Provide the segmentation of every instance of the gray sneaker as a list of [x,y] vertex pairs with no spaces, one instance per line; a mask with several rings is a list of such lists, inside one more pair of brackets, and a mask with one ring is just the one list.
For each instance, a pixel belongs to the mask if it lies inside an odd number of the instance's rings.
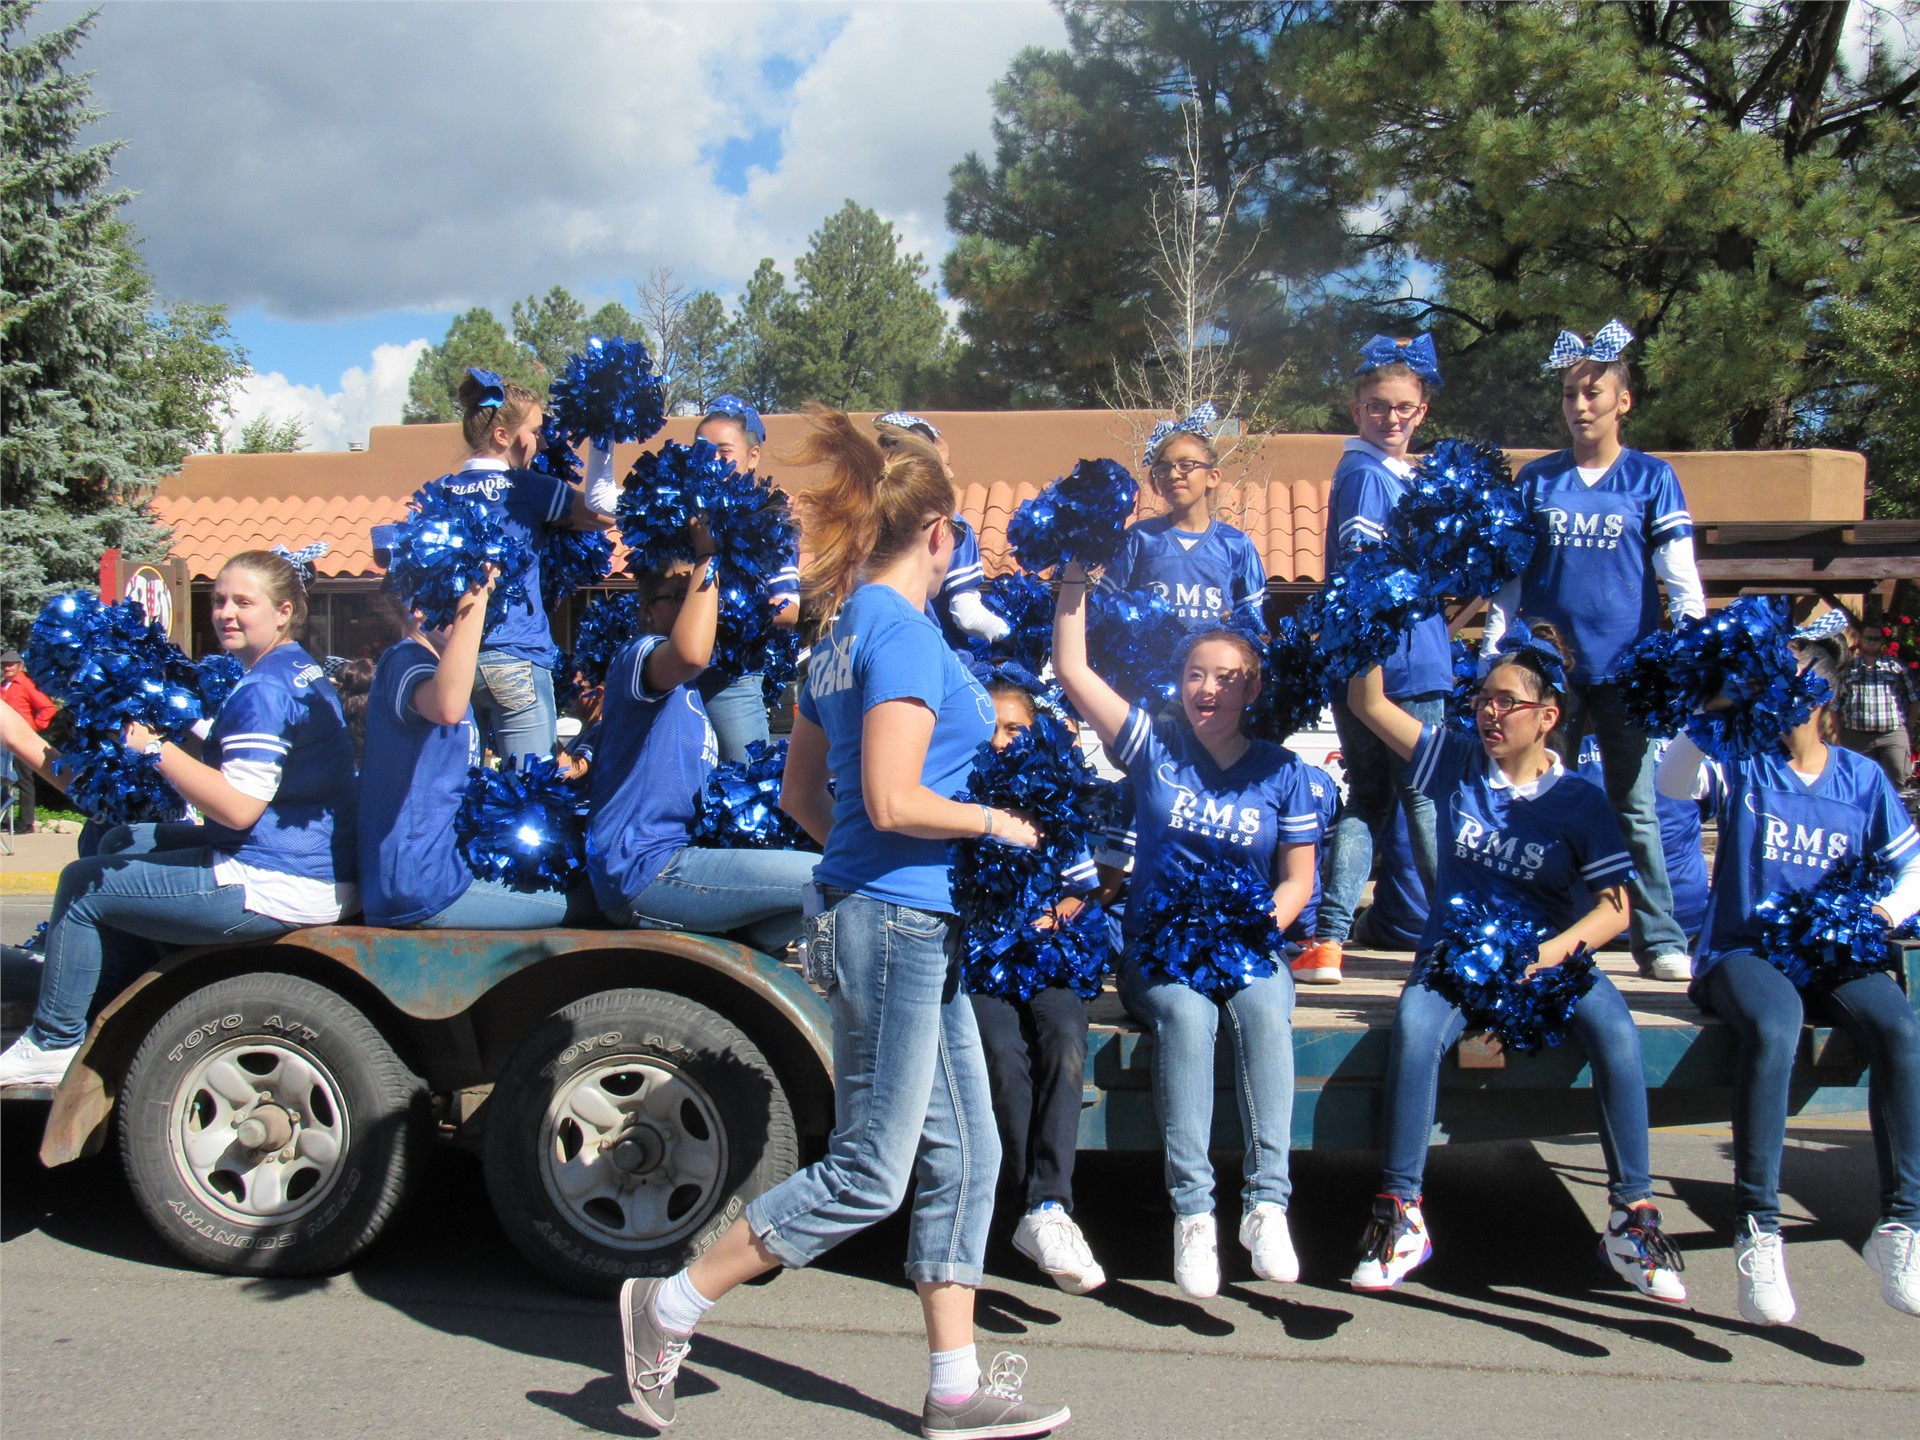
[[1068,1406],[1049,1407],[1023,1399],[1020,1393],[1027,1364],[1023,1357],[1007,1352],[996,1354],[979,1389],[963,1400],[948,1405],[929,1395],[923,1411],[922,1434],[930,1440],[1003,1440],[1044,1435],[1065,1424],[1071,1418]]
[[632,1278],[625,1281],[619,1294],[627,1384],[634,1404],[648,1422],[663,1430],[673,1425],[675,1418],[675,1381],[679,1367],[690,1349],[690,1338],[662,1329],[655,1317],[652,1301],[664,1281],[658,1278]]

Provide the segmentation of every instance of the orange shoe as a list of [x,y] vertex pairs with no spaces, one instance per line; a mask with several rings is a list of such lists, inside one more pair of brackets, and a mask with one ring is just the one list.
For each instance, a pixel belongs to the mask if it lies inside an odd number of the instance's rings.
[[1340,941],[1316,939],[1306,946],[1292,962],[1292,974],[1297,984],[1337,985],[1342,981],[1341,962],[1344,950]]

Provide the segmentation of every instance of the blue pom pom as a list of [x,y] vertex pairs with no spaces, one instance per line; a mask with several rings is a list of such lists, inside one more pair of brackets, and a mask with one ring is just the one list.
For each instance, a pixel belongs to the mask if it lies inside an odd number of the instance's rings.
[[570,667],[587,689],[603,684],[609,667],[619,652],[641,632],[643,613],[639,597],[631,591],[599,594],[583,609],[576,626],[574,647],[570,657]]
[[664,392],[645,347],[641,343],[593,336],[587,339],[585,352],[570,357],[562,374],[550,384],[549,410],[557,430],[571,443],[586,439],[602,447],[624,442],[643,442],[653,437],[665,424]]
[[1035,497],[1017,507],[1007,526],[1008,543],[1022,569],[1035,575],[1075,560],[1090,568],[1111,562],[1125,543],[1125,530],[1138,496],[1138,483],[1124,467],[1109,459],[1081,460],[1068,475],[1052,482]]
[[576,450],[568,441],[552,410],[544,416],[539,435],[539,447],[528,467],[535,472],[556,477],[568,483],[577,483],[583,478],[583,468]]
[[1474,702],[1480,687],[1478,656],[1473,647],[1464,639],[1457,636],[1450,641],[1450,654],[1453,685],[1447,704],[1446,727],[1455,732],[1477,737],[1478,731]]
[[420,614],[428,629],[451,625],[460,598],[485,583],[485,567],[494,565],[499,576],[489,603],[489,624],[503,615],[506,604],[525,595],[520,578],[532,559],[526,548],[508,533],[495,513],[483,503],[453,494],[436,484],[414,493],[409,514],[394,530],[386,588]]
[[818,853],[820,848],[780,806],[778,802],[788,745],[784,738],[768,743],[757,741],[749,743],[747,761],[723,763],[709,772],[697,800],[691,843],[705,848],[794,850]]
[[770,631],[761,659],[762,692],[765,703],[770,707],[777,704],[785,688],[797,678],[801,644],[798,628],[774,626]]
[[1504,453],[1492,445],[1447,438],[1436,443],[1419,461],[1406,494],[1396,505],[1389,522],[1401,563],[1421,576],[1426,593],[1432,598],[1490,596],[1524,571],[1534,549],[1535,537]]
[[1263,644],[1263,686],[1250,711],[1249,732],[1253,737],[1284,744],[1295,732],[1315,727],[1330,696],[1330,683],[1323,657],[1301,614],[1281,617],[1271,638]]
[[[1733,760],[1774,751],[1783,735],[1805,721],[1830,695],[1826,682],[1810,671],[1801,671],[1788,645],[1793,630],[1783,607],[1768,596],[1746,596],[1701,619],[1688,621],[1673,631],[1656,632],[1635,645],[1620,675],[1630,720],[1648,734],[1667,738],[1683,728],[1704,753],[1716,759]],[[1697,714],[1696,709],[1719,696],[1732,704]]]
[[200,661],[195,669],[195,683],[204,715],[209,717],[216,716],[246,672],[238,658],[221,653],[207,656]]
[[585,835],[588,806],[586,785],[565,780],[552,756],[529,755],[505,758],[497,772],[474,766],[454,822],[458,851],[475,877],[501,883],[518,892],[564,891],[585,866]]
[[1177,692],[1177,668],[1188,638],[1188,628],[1164,598],[1148,590],[1116,592],[1098,586],[1089,591],[1088,648],[1095,670],[1119,693],[1132,702],[1154,707],[1171,700]]
[[1814,885],[1771,893],[1754,908],[1761,921],[1763,955],[1798,987],[1831,987],[1894,967],[1888,924],[1872,910],[1891,890],[1898,867],[1879,855],[1849,855],[1836,862]]
[[1054,602],[1051,588],[1044,582],[1017,570],[987,580],[980,590],[983,605],[1010,625],[1010,634],[998,641],[989,643],[974,636],[968,638],[969,649],[976,659],[986,663],[1007,660],[1035,673],[1045,668],[1050,654]]
[[1330,683],[1342,684],[1382,662],[1393,652],[1409,625],[1432,612],[1433,599],[1422,581],[1383,546],[1359,550],[1301,611],[1300,625],[1314,632]]
[[614,546],[605,533],[548,528],[541,542],[541,604],[549,612],[580,588],[597,584],[612,572]]
[[54,768],[68,779],[67,797],[80,812],[109,825],[168,822],[182,819],[187,811],[183,800],[159,772],[157,759],[129,751],[119,743],[117,729],[109,736],[82,733],[77,729]]
[[1183,866],[1170,872],[1161,886],[1143,894],[1136,891],[1130,902],[1137,907],[1137,953],[1144,972],[1153,979],[1181,983],[1211,998],[1226,999],[1255,980],[1275,974],[1283,939],[1273,920],[1273,883],[1241,860],[1216,858],[1204,864]]
[[1633,725],[1649,736],[1668,739],[1683,729],[1700,699],[1694,691],[1699,677],[1691,671],[1690,624],[1680,630],[1657,630],[1640,639],[1629,653],[1618,676],[1626,716]]
[[1538,960],[1538,945],[1550,932],[1517,906],[1487,903],[1457,894],[1448,900],[1440,941],[1417,966],[1411,982],[1423,984],[1461,1010],[1470,1027],[1493,1034],[1507,1048],[1522,1053],[1561,1044],[1579,999],[1591,989],[1597,977],[1593,956],[1582,948],[1559,965],[1529,976],[1526,970]]

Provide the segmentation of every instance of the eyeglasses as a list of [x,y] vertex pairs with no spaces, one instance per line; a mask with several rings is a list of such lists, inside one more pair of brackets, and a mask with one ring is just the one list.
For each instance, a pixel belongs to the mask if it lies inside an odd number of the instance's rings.
[[1425,407],[1422,403],[1404,402],[1394,404],[1378,401],[1371,401],[1363,404],[1361,410],[1370,419],[1377,422],[1383,422],[1391,418],[1402,420],[1410,419]]
[[1549,702],[1524,700],[1502,694],[1480,694],[1473,697],[1472,706],[1475,712],[1489,711],[1497,718],[1506,716],[1516,711],[1539,708]]
[[958,546],[965,538],[966,528],[963,522],[956,517],[944,516],[936,516],[923,524],[922,531],[929,530],[944,520],[948,527],[954,544]]
[[683,603],[688,593],[688,586],[684,584],[678,587],[665,590],[656,593],[649,597],[645,603],[649,606],[661,603]]
[[1150,478],[1157,481],[1163,481],[1177,476],[1184,479],[1197,471],[1211,471],[1214,467],[1206,461],[1188,458],[1172,462],[1158,462],[1151,466],[1149,472]]

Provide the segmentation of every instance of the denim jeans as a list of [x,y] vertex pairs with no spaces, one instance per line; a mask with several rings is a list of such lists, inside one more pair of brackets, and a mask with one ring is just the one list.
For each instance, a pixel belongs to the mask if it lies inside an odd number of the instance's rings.
[[678,851],[652,882],[621,911],[608,911],[610,921],[634,928],[682,929],[711,934],[739,933],[748,944],[775,957],[802,933],[803,886],[810,880],[819,857],[807,852],[772,850],[726,850],[687,846]]
[[[1356,909],[1377,855],[1384,852],[1392,830],[1396,801],[1405,814],[1409,844],[1420,879],[1431,894],[1437,865],[1436,812],[1433,802],[1407,782],[1407,764],[1338,701],[1332,706],[1347,785],[1346,801],[1333,826],[1322,862],[1322,894],[1314,928],[1315,937],[1345,942],[1350,934]],[[1445,698],[1401,700],[1401,708],[1424,725],[1445,721]]]
[[916,1179],[906,1273],[911,1282],[980,1284],[1000,1157],[985,1062],[971,1004],[958,983],[959,928],[957,919],[828,888],[829,911],[814,920],[812,945],[831,954],[835,1122],[825,1156],[751,1202],[745,1214],[752,1231],[785,1266],[805,1266],[840,1241],[895,1212]]
[[1050,987],[1021,1002],[977,993],[970,997],[984,1052],[1008,1187],[1021,1193],[1026,1211],[1050,1201],[1071,1210],[1073,1173],[1085,1081],[1088,1027],[1085,1001],[1070,988]]
[[1295,999],[1291,969],[1283,956],[1274,975],[1254,982],[1224,1001],[1216,1001],[1181,983],[1149,980],[1132,957],[1121,962],[1118,989],[1129,1014],[1153,1032],[1152,1080],[1155,1105],[1165,1144],[1165,1181],[1176,1216],[1188,1216],[1214,1210],[1214,1177],[1209,1155],[1215,1093],[1215,1046],[1223,1014],[1233,1047],[1234,1086],[1243,1134],[1243,1205],[1272,1201],[1285,1208],[1290,1198],[1289,1154],[1294,1093],[1294,1057],[1291,1020]]
[[1834,987],[1800,991],[1772,964],[1746,951],[1724,957],[1700,982],[1701,999],[1735,1033],[1738,1049],[1732,1122],[1735,1207],[1742,1224],[1750,1216],[1762,1231],[1778,1231],[1778,1185],[1788,1112],[1791,1074],[1805,1015],[1846,1028],[1869,1060],[1869,1115],[1881,1185],[1881,1217],[1920,1228],[1920,1025],[1905,994],[1891,976],[1881,972]]
[[1644,971],[1659,956],[1688,952],[1686,935],[1673,917],[1673,903],[1661,839],[1654,791],[1654,742],[1627,720],[1619,686],[1612,684],[1575,685],[1566,697],[1562,723],[1552,740],[1570,771],[1577,765],[1581,739],[1589,723],[1600,747],[1606,794],[1614,809],[1637,876],[1627,885],[1631,902],[1629,934],[1632,954]]
[[516,891],[501,882],[476,878],[461,895],[437,914],[414,922],[406,928],[435,929],[515,930],[594,923],[600,916],[590,886],[583,880],[567,892],[541,891],[528,893]]
[[244,886],[217,884],[212,873],[213,851],[205,848],[159,849],[149,854],[104,854],[71,862],[61,873],[48,929],[39,1000],[27,1032],[44,1048],[68,1048],[82,1042],[96,997],[104,1002],[135,973],[134,967],[153,953],[150,946],[124,944],[127,939],[176,946],[277,938],[295,926],[246,910]]
[[556,741],[557,712],[551,672],[540,664],[499,651],[481,650],[472,697],[473,713],[487,747],[498,759],[526,754],[551,755]]
[[745,762],[748,744],[757,741],[765,743],[771,740],[768,709],[765,701],[761,675],[747,674],[723,685],[714,681],[698,687],[716,738],[719,758],[722,763]]
[[[1614,1204],[1623,1207],[1652,1195],[1646,1090],[1639,1041],[1626,1001],[1603,974],[1578,1004],[1570,1024],[1570,1039],[1588,1056],[1599,1119],[1598,1132],[1609,1175],[1609,1194]],[[1409,980],[1396,1008],[1385,1087],[1383,1192],[1410,1202],[1419,1199],[1435,1114],[1439,1074],[1447,1051],[1466,1029],[1462,1012],[1426,985]]]

